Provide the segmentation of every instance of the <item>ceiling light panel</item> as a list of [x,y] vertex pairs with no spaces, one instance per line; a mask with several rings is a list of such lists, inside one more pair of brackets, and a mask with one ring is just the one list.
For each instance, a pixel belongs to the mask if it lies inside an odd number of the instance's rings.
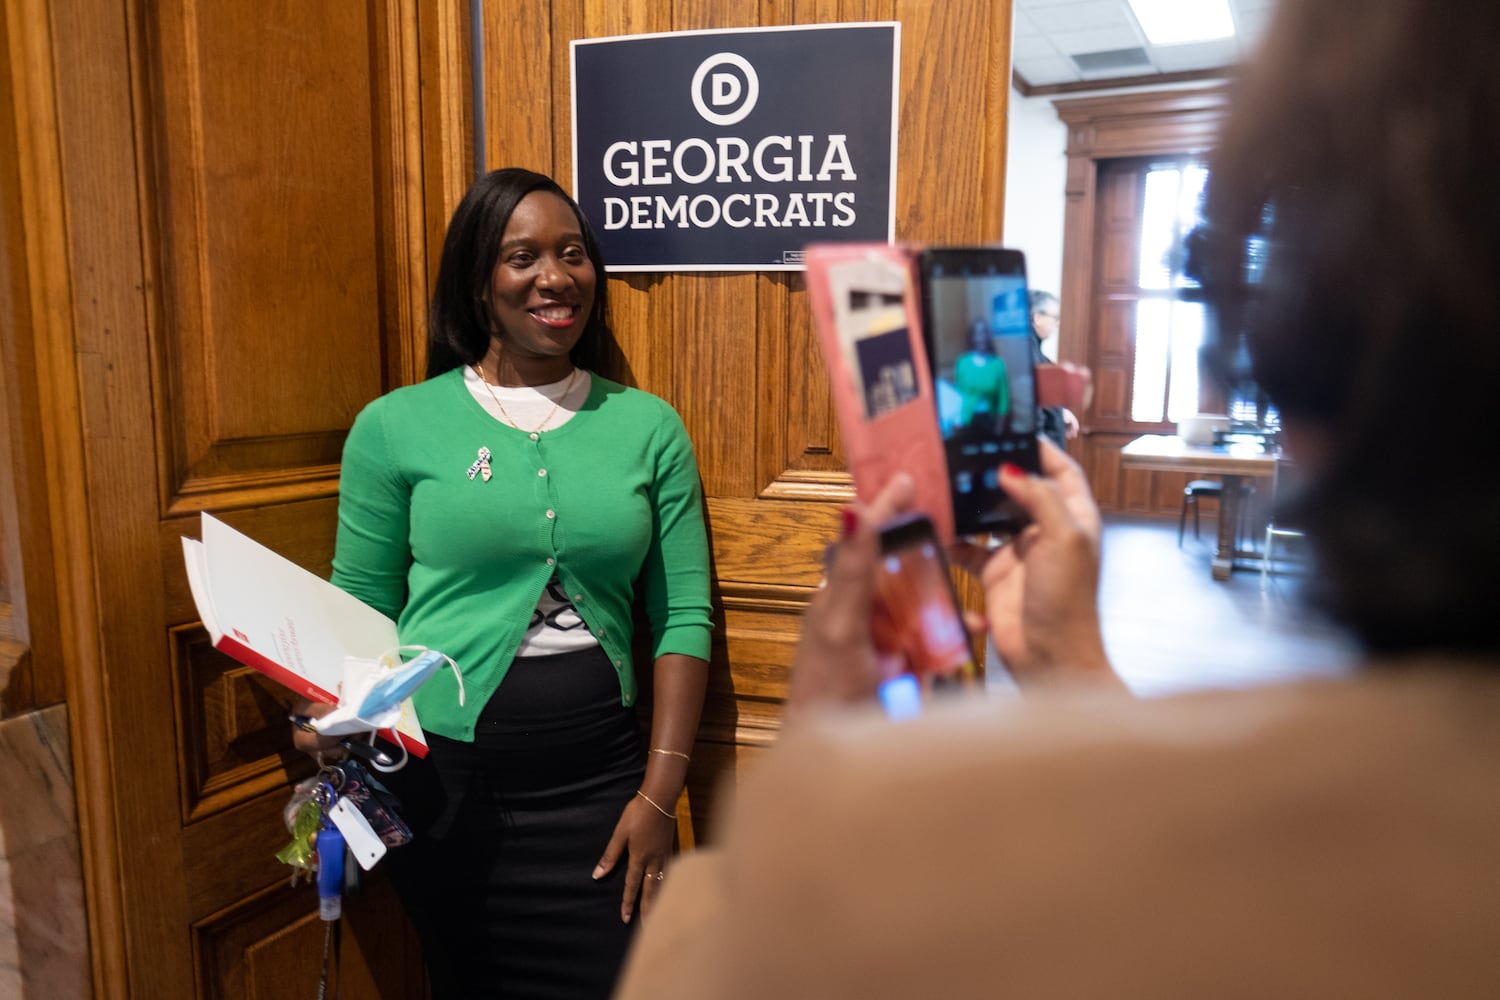
[[1233,37],[1235,28],[1227,0],[1126,0],[1150,43],[1161,46],[1209,41]]

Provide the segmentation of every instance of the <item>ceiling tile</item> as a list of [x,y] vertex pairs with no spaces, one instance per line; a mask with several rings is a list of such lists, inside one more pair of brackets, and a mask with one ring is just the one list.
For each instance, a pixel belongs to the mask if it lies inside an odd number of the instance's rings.
[[1045,58],[1056,57],[1060,55],[1054,45],[1045,36],[1038,35],[1024,38],[1019,37],[1014,40],[1012,47],[1012,59],[1017,62],[1027,58]]
[[[1222,69],[1235,63],[1250,51],[1263,34],[1277,0],[1230,0],[1239,35],[1233,39],[1169,47],[1150,46],[1124,0],[1014,0],[1012,60],[1015,70],[1033,85],[1122,76],[1139,77],[1144,84],[1153,73]],[[1152,68],[1080,71],[1069,56],[1111,53],[1144,47],[1152,64]]]
[[1063,54],[1104,51],[1144,46],[1144,39],[1131,27],[1105,27],[1101,28],[1050,34],[1050,39]]
[[1153,60],[1163,73],[1216,68],[1231,65],[1238,61],[1239,45],[1235,38],[1207,42],[1166,46],[1154,46],[1149,49]]
[[1040,9],[1031,13],[1031,19],[1043,33],[1056,33],[1112,27],[1130,27],[1134,22],[1122,0],[1085,0],[1080,2]]
[[1083,79],[1070,59],[1059,56],[1014,61],[1014,68],[1031,86],[1039,86],[1077,81]]
[[1014,38],[1037,36],[1041,34],[1040,30],[1026,12],[1016,8],[1013,12],[1012,27]]

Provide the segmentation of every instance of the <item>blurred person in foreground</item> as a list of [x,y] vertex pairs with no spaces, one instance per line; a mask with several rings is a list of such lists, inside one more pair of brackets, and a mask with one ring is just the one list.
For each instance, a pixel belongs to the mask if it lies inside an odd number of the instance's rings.
[[1259,55],[1240,76],[1212,169],[1199,262],[1227,357],[1242,337],[1304,473],[1299,512],[1317,556],[1316,602],[1361,641],[1369,663],[1348,679],[1144,700],[1121,697],[1103,646],[1096,600],[1099,522],[1077,466],[1044,442],[1043,476],[1001,475],[1036,523],[988,559],[971,548],[957,554],[983,580],[989,634],[1029,698],[947,703],[903,724],[838,705],[867,701],[876,678],[866,625],[878,523],[910,501],[910,483],[898,480],[869,507],[853,509],[825,586],[812,601],[794,666],[786,736],[744,778],[720,843],[682,862],[628,962],[620,997],[1493,997],[1500,975],[1500,655],[1493,568],[1500,560],[1500,468],[1465,436],[1436,434],[1423,415],[1440,409],[1464,426],[1483,426],[1500,369],[1493,286],[1500,269],[1500,194],[1490,174],[1500,152],[1500,5],[1418,0],[1302,0],[1281,4]]

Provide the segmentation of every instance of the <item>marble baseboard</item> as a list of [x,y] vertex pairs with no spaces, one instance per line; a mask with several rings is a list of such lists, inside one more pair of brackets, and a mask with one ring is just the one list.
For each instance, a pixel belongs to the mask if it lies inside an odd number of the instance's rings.
[[87,998],[92,995],[86,915],[65,706],[57,706],[0,722],[0,997],[28,1000],[46,998]]

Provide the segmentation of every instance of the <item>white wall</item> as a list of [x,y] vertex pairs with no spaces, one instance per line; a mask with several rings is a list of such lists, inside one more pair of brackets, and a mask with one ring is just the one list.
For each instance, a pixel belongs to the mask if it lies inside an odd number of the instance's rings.
[[1066,172],[1066,127],[1058,117],[1050,97],[1026,98],[1012,88],[1007,127],[1007,164],[1003,229],[1003,244],[1024,251],[1027,257],[1028,280],[1031,287],[1059,294],[1061,284]]
[[[1061,295],[1067,158],[1065,153],[1068,130],[1057,114],[1053,96],[1025,97],[1012,87],[1007,128],[1007,168],[1002,243],[1026,252],[1029,286]],[[1175,84],[1118,88],[1067,94],[1067,98],[1093,97],[1103,93],[1128,93],[1195,88],[1214,81],[1190,81]],[[1044,352],[1055,358],[1056,336],[1043,346]],[[1060,325],[1067,326],[1070,317],[1062,315]]]

